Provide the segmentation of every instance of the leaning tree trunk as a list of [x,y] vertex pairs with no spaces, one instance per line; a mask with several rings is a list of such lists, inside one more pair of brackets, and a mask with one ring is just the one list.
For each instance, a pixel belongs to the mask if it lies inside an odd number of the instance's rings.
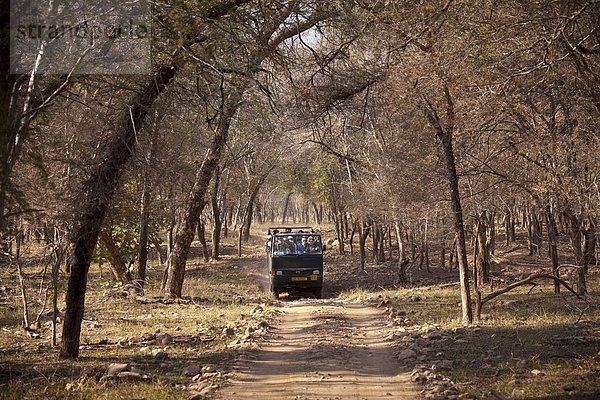
[[80,201],[81,206],[76,221],[77,228],[74,230],[71,272],[68,283],[66,297],[66,310],[62,336],[61,358],[77,358],[79,353],[80,336],[85,304],[85,297],[88,273],[93,252],[97,244],[98,237],[114,194],[120,182],[121,175],[124,167],[131,157],[136,144],[136,138],[150,107],[171,81],[178,69],[170,64],[161,68],[158,73],[151,78],[145,88],[133,99],[132,106],[128,106],[122,113],[118,124],[113,136],[107,144],[106,153],[85,183],[83,192],[85,197]]
[[457,173],[452,141],[452,137],[454,125],[454,115],[453,102],[447,85],[444,85],[444,92],[447,104],[446,113],[447,121],[444,127],[436,110],[428,100],[424,97],[423,98],[426,103],[426,115],[430,123],[435,129],[437,138],[441,141],[445,157],[454,219],[454,227],[457,238],[457,255],[459,263],[459,276],[461,291],[462,321],[470,324],[473,321],[471,299],[469,284],[469,274],[467,256],[465,232],[464,227],[462,206],[460,201],[459,182]]
[[466,248],[466,243],[463,219],[462,206],[460,200],[459,188],[451,137],[447,132],[442,138],[442,142],[446,159],[447,168],[448,172],[452,206],[454,213],[455,232],[457,236],[457,256],[459,264],[459,275],[461,287],[462,318],[464,322],[472,323],[472,313],[469,284],[467,255]]
[[127,271],[127,267],[122,253],[114,241],[114,240],[110,232],[101,232],[99,239],[101,243],[108,253],[110,258],[111,271],[116,281],[124,285],[130,282],[132,278],[131,274]]
[[203,257],[204,261],[207,262],[210,260],[210,256],[206,239],[206,234],[205,223],[202,217],[201,216],[200,220],[197,225],[197,235],[198,239],[201,244]]
[[284,225],[285,225],[287,217],[289,206],[290,199],[292,195],[292,192],[289,192],[286,197],[282,214],[281,224]]
[[166,295],[170,297],[181,297],[187,259],[198,221],[206,203],[206,194],[210,181],[219,161],[225,146],[231,121],[237,110],[244,90],[238,87],[226,101],[216,133],[209,150],[201,166],[196,175],[193,187],[189,197],[185,212],[177,228],[173,251],[168,263],[165,283],[163,289]]
[[253,216],[254,205],[260,189],[264,183],[269,174],[273,171],[274,167],[273,166],[260,176],[254,187],[251,192],[246,206],[244,209],[242,220],[242,224],[239,231],[238,240],[238,257],[241,257],[242,253],[242,241],[248,242],[250,237],[250,233]]

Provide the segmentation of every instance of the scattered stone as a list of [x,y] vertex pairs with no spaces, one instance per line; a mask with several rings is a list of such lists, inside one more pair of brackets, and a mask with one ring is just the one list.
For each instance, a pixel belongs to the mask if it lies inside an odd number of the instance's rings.
[[143,335],[142,336],[142,340],[145,341],[151,341],[156,339],[156,335],[152,333],[147,333]]
[[107,376],[115,376],[121,372],[128,371],[129,369],[129,364],[117,363],[113,363],[109,365],[109,366],[106,373]]
[[410,349],[405,349],[399,353],[398,357],[400,360],[404,360],[417,357],[416,356],[416,352]]
[[202,373],[211,373],[216,372],[216,368],[214,366],[210,365],[205,365],[207,366],[203,366],[201,370]]
[[209,394],[219,388],[219,386],[217,385],[211,385],[202,389],[199,393],[200,395],[205,396]]
[[541,371],[537,369],[533,369],[531,372],[533,375],[538,376],[544,376],[545,374]]
[[427,339],[433,340],[437,340],[444,339],[445,337],[444,333],[438,330],[434,330],[425,334],[423,337]]
[[437,394],[429,394],[424,397],[428,400],[446,400],[450,399],[446,396],[441,394]]
[[449,396],[458,395],[459,391],[457,387],[451,386],[443,392],[444,395]]
[[224,329],[223,327],[222,334],[225,336],[232,336],[236,333],[235,332],[234,328],[230,327],[225,327]]
[[139,373],[135,372],[128,371],[124,371],[117,374],[117,377],[124,380],[145,380],[150,378],[146,375],[143,375]]
[[451,370],[453,367],[453,361],[449,360],[440,360],[434,364],[435,369],[442,370]]
[[173,342],[173,339],[171,335],[167,333],[164,334],[160,335],[159,334],[156,338],[157,344],[165,346]]
[[200,374],[201,368],[199,364],[195,363],[186,366],[183,370],[183,374],[187,376],[192,376],[192,377],[197,375]]
[[197,382],[202,382],[208,379],[209,379],[221,376],[219,375],[221,374],[217,372],[214,372],[210,373],[200,373],[193,377],[192,380],[192,381]]
[[156,349],[152,351],[152,355],[156,361],[163,361],[167,359],[168,357],[168,353],[161,349]]
[[253,333],[257,330],[254,327],[250,326],[248,326],[245,331],[245,336],[246,336],[250,337],[252,333]]
[[[508,400],[508,397],[507,397],[501,393],[494,390],[493,389],[490,393],[493,397],[494,399],[501,400]],[[514,393],[513,391],[513,396],[510,397],[515,398]]]
[[571,392],[575,390],[576,388],[573,384],[569,384],[564,386],[563,385],[562,390],[569,392]]
[[252,314],[256,314],[257,313],[262,312],[264,311],[264,307],[261,305],[256,305],[251,311]]
[[142,370],[134,366],[131,366],[129,370],[132,372],[139,373],[137,374],[141,374],[143,373]]
[[259,328],[269,328],[270,326],[267,320],[263,320],[258,324]]

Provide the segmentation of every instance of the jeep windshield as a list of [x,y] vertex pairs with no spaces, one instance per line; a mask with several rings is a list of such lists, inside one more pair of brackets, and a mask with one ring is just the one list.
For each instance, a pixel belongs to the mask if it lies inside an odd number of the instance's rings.
[[312,233],[286,233],[282,234],[275,234],[273,240],[273,255],[279,256],[280,255],[293,255],[316,254],[322,254],[322,247],[320,235]]

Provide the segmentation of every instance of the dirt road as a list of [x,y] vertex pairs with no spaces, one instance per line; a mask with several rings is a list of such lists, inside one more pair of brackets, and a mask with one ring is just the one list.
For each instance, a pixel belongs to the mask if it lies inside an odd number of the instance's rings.
[[386,340],[385,318],[381,310],[363,305],[331,300],[288,302],[281,308],[285,313],[280,323],[259,350],[249,354],[238,361],[231,384],[223,388],[216,396],[221,399],[419,399],[418,388],[411,382],[409,373],[395,356],[395,351]]

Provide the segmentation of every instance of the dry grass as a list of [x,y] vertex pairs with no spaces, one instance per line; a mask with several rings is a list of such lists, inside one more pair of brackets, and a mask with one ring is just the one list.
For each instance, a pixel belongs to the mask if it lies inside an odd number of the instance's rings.
[[[468,398],[496,399],[501,397],[519,399],[595,399],[600,397],[600,271],[595,267],[588,276],[588,303],[580,300],[564,290],[559,294],[554,294],[554,284],[547,282],[532,288],[528,286],[520,287],[489,302],[483,308],[482,319],[459,335],[453,335],[451,339],[434,341],[429,352],[430,361],[437,358],[453,360],[454,368],[446,374],[459,385],[463,394]],[[352,301],[376,300],[380,297],[390,299],[390,306],[405,312],[413,324],[449,329],[462,327],[460,316],[460,299],[457,286],[441,288],[437,285],[423,287],[374,292],[362,289],[345,290],[340,296]],[[533,370],[539,370],[540,374],[533,374]],[[483,291],[492,290],[488,285]]]
[[[58,349],[50,346],[49,312],[42,314],[40,330],[41,338],[30,338],[22,328],[22,305],[16,271],[7,266],[0,270],[0,398],[12,399],[67,398],[132,399],[184,399],[190,395],[182,388],[192,380],[181,373],[187,364],[193,363],[222,365],[225,369],[234,354],[227,346],[230,339],[222,334],[223,328],[240,326],[240,319],[247,321],[252,318],[249,312],[255,304],[269,301],[269,296],[259,288],[252,272],[258,259],[247,257],[241,260],[226,254],[220,263],[205,263],[193,258],[189,263],[184,290],[189,300],[175,303],[157,301],[162,270],[156,265],[150,266],[144,302],[122,295],[115,287],[104,266],[102,275],[97,265],[93,265],[89,277],[85,314],[81,338],[81,358],[76,361],[58,361]],[[39,259],[24,259],[31,321],[38,314],[44,295],[39,289],[44,267]],[[151,377],[147,381],[114,383],[99,381],[109,365],[118,362],[131,363]],[[172,336],[173,342],[165,346],[146,341],[143,336],[166,333]],[[170,357],[164,362],[158,362],[151,356],[151,349],[165,348]],[[64,312],[64,294],[60,294],[59,308]],[[60,287],[63,293],[65,284],[63,275]]]
[[[217,263],[205,263],[196,257],[189,262],[184,291],[190,300],[180,303],[142,302],[114,294],[112,279],[104,267],[103,276],[95,265],[90,275],[85,319],[82,334],[82,358],[76,362],[58,360],[57,349],[50,346],[47,314],[42,317],[41,339],[30,338],[21,327],[22,311],[16,271],[8,267],[0,267],[0,398],[23,399],[53,398],[168,399],[186,398],[188,394],[181,388],[191,380],[181,373],[187,363],[227,365],[235,355],[220,332],[226,326],[237,326],[242,313],[247,320],[249,311],[256,303],[270,303],[269,295],[264,291],[265,275],[262,251],[264,227],[260,227],[250,244],[244,246],[245,257],[236,258],[232,239],[227,240],[223,259]],[[454,367],[448,374],[468,397],[491,398],[492,390],[509,398],[529,399],[600,398],[600,312],[597,306],[600,296],[600,271],[595,267],[589,275],[590,307],[567,293],[554,294],[552,284],[521,288],[496,298],[484,306],[482,322],[451,339],[433,342],[429,354],[431,360],[440,357],[454,360]],[[442,288],[437,284],[456,279],[455,272],[450,273],[434,268],[432,274],[417,270],[411,271],[412,289],[399,287],[394,264],[368,265],[365,272],[359,269],[356,257],[336,255],[333,249],[325,257],[325,296],[361,301],[387,296],[396,309],[405,311],[415,325],[438,325],[441,329],[461,327],[458,286]],[[514,279],[519,275],[546,265],[549,261],[525,256],[523,248],[504,253],[500,247],[497,279]],[[99,380],[112,362],[131,362],[151,377],[149,381],[108,384]],[[39,259],[30,258],[25,267],[30,305],[30,317],[34,318],[40,309],[43,296],[39,289],[43,266]],[[174,340],[167,348],[170,360],[161,366],[143,347],[157,348],[140,340],[144,335],[157,333],[170,333]],[[156,266],[150,268],[146,297],[149,301],[157,294],[162,270]],[[42,247],[28,250],[41,255]],[[534,369],[541,371],[540,375],[531,374]]]

